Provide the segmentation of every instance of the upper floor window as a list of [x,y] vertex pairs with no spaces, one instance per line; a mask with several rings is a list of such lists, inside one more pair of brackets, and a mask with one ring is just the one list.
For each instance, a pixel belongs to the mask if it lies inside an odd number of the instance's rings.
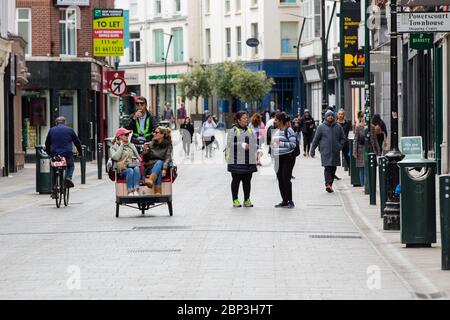
[[240,12],[241,10],[241,0],[236,0],[235,6],[235,10],[236,12]]
[[155,0],[155,15],[161,15],[162,11],[161,2],[161,0]]
[[281,22],[281,53],[284,54],[292,54],[295,52],[294,45],[296,45],[298,24],[297,22]]
[[27,43],[25,50],[25,54],[27,55],[31,55],[32,51],[32,39],[31,35],[32,35],[31,13],[31,9],[27,8],[18,8],[17,11],[17,28],[19,36],[21,36]]
[[237,27],[236,28],[236,37],[237,53],[237,57],[241,57],[242,55],[242,34],[241,27],[239,26]]
[[59,20],[60,27],[60,55],[68,55],[77,56],[77,31],[76,26],[77,18],[75,9],[71,9],[60,9],[60,22]]
[[308,19],[305,22],[304,30],[302,36],[302,42],[306,42],[312,40],[314,37],[314,1],[310,0],[305,0],[300,4],[300,8],[303,16],[304,16]]
[[225,28],[226,38],[226,56],[227,58],[231,58],[231,28]]
[[[251,32],[252,38],[255,38],[259,40],[259,36],[258,23],[252,23],[251,26]],[[252,48],[252,52],[253,56],[254,56],[258,55],[259,51],[258,46]]]
[[177,13],[181,12],[181,0],[175,0],[175,12]]
[[231,0],[225,0],[225,14],[229,14],[231,10]]
[[138,14],[138,1],[136,0],[130,0],[129,6],[130,16],[132,18],[137,18]]
[[174,28],[172,29],[173,39],[173,44],[174,62],[183,62],[184,60],[183,39],[183,29],[181,28]]
[[251,7],[257,7],[258,3],[258,0],[251,0]]
[[154,50],[155,56],[155,61],[156,63],[160,63],[164,61],[165,56],[164,41],[164,37],[163,30],[155,30],[154,33],[154,46],[155,52]]
[[211,33],[210,29],[206,29],[205,31],[206,51],[206,58],[207,62],[209,62],[211,58]]
[[130,51],[129,62],[132,63],[140,62],[141,60],[141,49],[140,34],[138,33],[132,33],[134,32],[130,33]]
[[210,13],[210,0],[205,0],[205,13],[208,14]]

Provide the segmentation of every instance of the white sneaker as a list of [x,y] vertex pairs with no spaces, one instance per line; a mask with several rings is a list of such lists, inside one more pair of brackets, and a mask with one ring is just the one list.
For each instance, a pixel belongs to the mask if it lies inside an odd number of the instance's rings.
[[137,190],[135,190],[133,194],[135,196],[140,196],[139,191]]
[[129,191],[128,196],[134,196],[134,192],[132,192],[134,191],[130,192]]

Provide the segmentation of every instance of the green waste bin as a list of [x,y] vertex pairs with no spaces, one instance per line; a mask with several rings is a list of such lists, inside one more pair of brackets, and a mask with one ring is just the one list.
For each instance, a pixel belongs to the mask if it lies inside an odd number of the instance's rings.
[[351,154],[350,161],[350,168],[351,184],[356,187],[357,186],[361,186],[360,182],[359,173],[359,168],[356,167],[356,158],[353,157],[353,147],[354,139],[349,139],[349,146]]
[[387,158],[385,157],[380,157],[378,158],[379,166],[378,164],[379,172],[379,179],[380,201],[380,212],[381,218],[383,218],[386,201],[388,200],[387,183]]
[[442,270],[450,270],[450,175],[443,175],[439,177],[440,181],[439,186],[440,192],[440,206],[441,246],[441,257]]
[[40,194],[49,194],[52,192],[51,187],[51,178],[50,161],[50,157],[44,150],[44,146],[36,146],[36,191]]
[[400,169],[400,184],[401,188],[400,203],[401,242],[408,247],[431,247],[431,243],[436,243],[436,197],[435,172],[436,162],[428,159],[410,159],[397,162]]

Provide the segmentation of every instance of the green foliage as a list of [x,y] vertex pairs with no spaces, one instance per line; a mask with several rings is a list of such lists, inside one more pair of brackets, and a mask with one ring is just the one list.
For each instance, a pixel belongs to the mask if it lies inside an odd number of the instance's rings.
[[275,83],[272,78],[267,78],[265,72],[253,72],[247,69],[242,67],[234,72],[232,79],[232,90],[234,94],[242,100],[249,101],[261,101],[264,96],[271,91],[273,86]]
[[203,97],[207,97],[211,95],[211,77],[209,68],[204,69],[200,65],[196,65],[193,69],[186,73],[181,76],[181,81],[178,85],[182,90],[184,95],[190,99],[195,98]]
[[232,86],[232,82],[233,76],[239,69],[244,67],[237,64],[229,62],[223,62],[225,63],[220,63],[212,67],[212,75],[213,91],[216,95],[222,99],[230,100],[237,97],[233,91]]

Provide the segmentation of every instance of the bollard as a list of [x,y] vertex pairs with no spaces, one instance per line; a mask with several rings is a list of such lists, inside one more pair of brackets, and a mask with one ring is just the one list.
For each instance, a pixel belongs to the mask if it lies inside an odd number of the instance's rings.
[[112,139],[113,138],[106,138],[105,140],[104,138],[105,148],[105,171],[107,174],[107,166],[108,160],[110,156],[110,150]]
[[370,178],[369,160],[369,156],[368,152],[364,151],[364,177],[365,175],[364,184],[364,191],[365,195],[369,195],[370,194],[370,190],[369,187],[371,182]]
[[[359,186],[361,186],[360,182],[359,173],[359,168],[356,167],[356,160],[352,155],[350,158],[350,168],[351,184],[356,187]],[[353,139],[349,139],[350,146],[350,150],[353,151],[353,143],[354,143]]]
[[80,163],[81,173],[81,184],[86,184],[86,146],[84,145],[82,145],[82,151]]
[[370,205],[376,205],[376,180],[377,157],[375,153],[369,153],[368,157],[369,167],[369,189],[370,201]]
[[439,182],[440,196],[440,212],[441,234],[441,244],[442,250],[441,257],[441,266],[442,270],[450,270],[450,175],[444,175],[439,177],[440,183]]
[[379,170],[379,177],[380,199],[380,210],[381,218],[383,218],[384,214],[385,205],[388,198],[387,189],[387,181],[386,177],[387,163],[387,158],[385,157],[380,157],[378,158],[379,164],[378,166]]
[[351,160],[353,156],[352,157],[353,149],[353,139],[348,139],[349,152],[350,153],[349,162],[347,165],[348,167],[348,173],[351,178]]
[[102,143],[98,143],[97,146],[97,157],[98,175],[98,179],[101,180],[102,178],[102,170],[103,152],[103,145]]

